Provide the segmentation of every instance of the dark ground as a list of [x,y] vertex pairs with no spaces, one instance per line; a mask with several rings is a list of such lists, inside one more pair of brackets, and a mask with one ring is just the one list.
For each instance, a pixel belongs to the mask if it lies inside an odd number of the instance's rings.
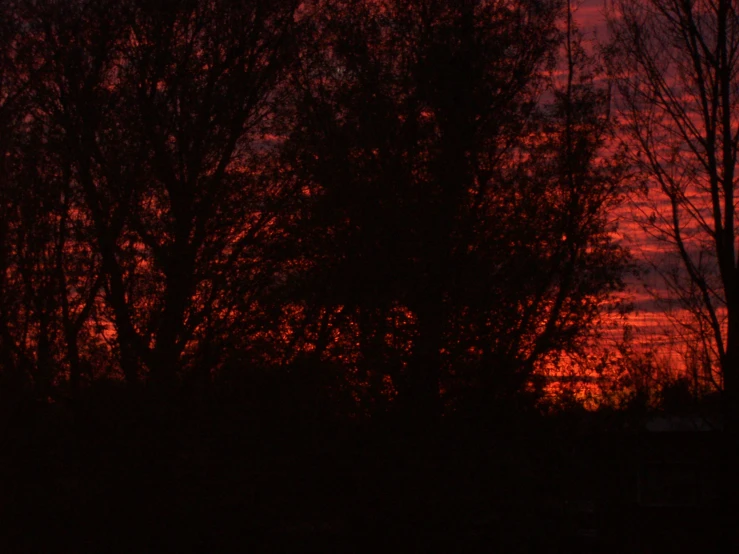
[[348,422],[252,409],[235,401],[156,400],[111,389],[71,404],[15,400],[3,402],[0,432],[0,552],[386,552],[478,551],[495,552],[718,552],[715,499],[704,491],[688,506],[639,506],[639,474],[645,460],[682,456],[672,451],[703,451],[695,465],[708,474],[714,449],[710,438],[669,437],[670,447],[654,447],[660,442],[617,415],[571,415],[554,418],[521,415],[504,418],[447,418],[420,431],[391,416]]

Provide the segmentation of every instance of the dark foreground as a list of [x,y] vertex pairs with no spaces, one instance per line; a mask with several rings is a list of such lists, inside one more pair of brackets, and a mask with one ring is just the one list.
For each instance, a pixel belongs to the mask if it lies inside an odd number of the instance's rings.
[[391,416],[340,423],[324,416],[252,409],[232,399],[154,399],[146,394],[132,395],[114,388],[74,403],[45,404],[19,399],[3,401],[0,434],[0,551],[5,552],[416,552],[443,551],[534,552],[719,552],[716,433],[648,433],[641,424],[621,415],[570,415],[546,418],[530,415],[453,418],[420,429]]

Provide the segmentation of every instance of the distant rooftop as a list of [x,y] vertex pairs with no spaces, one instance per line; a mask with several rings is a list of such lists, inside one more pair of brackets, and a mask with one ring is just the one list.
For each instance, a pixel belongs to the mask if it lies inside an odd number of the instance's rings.
[[703,432],[721,430],[723,426],[720,418],[713,416],[709,417],[694,415],[686,416],[654,416],[647,420],[645,424],[645,429],[650,432]]

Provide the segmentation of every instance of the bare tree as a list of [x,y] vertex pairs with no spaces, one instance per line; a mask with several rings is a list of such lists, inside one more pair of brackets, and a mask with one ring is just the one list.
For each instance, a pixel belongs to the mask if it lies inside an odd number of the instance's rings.
[[662,271],[668,290],[692,316],[703,337],[708,336],[720,371],[720,379],[732,425],[736,422],[739,381],[739,266],[736,249],[737,212],[735,204],[737,151],[739,142],[739,18],[737,3],[730,1],[615,0],[609,16],[612,39],[608,60],[620,94],[620,109],[625,137],[643,184],[641,203],[644,227],[679,260],[679,271]]
[[19,44],[21,33],[20,21],[13,13],[14,2],[3,1],[0,6],[4,15],[0,22],[0,366],[6,379],[10,376],[17,378],[22,375],[29,362],[27,350],[19,343],[17,336],[17,323],[18,281],[11,270],[14,252],[10,245],[12,236],[18,220],[15,199],[18,188],[15,180],[20,147],[22,122],[25,112],[27,78],[20,69],[21,54]]
[[604,148],[610,129],[605,91],[595,88],[593,68],[575,39],[568,43],[569,83],[553,86],[548,71],[565,38],[558,28],[564,14],[564,2],[499,2],[494,0],[454,3],[433,1],[361,2],[341,2],[325,24],[323,38],[327,43],[303,69],[299,115],[302,119],[292,136],[293,169],[312,194],[312,218],[306,225],[305,242],[314,261],[308,280],[319,304],[352,313],[359,329],[360,363],[376,374],[384,372],[398,392],[398,402],[415,414],[437,414],[442,406],[441,387],[447,398],[468,396],[479,407],[509,401],[529,385],[537,370],[560,352],[581,347],[607,296],[619,287],[625,259],[623,250],[611,240],[607,212],[618,199],[620,171]]
[[725,460],[724,530],[735,551],[739,541],[731,517],[735,514],[736,458],[731,452],[739,418],[739,265],[736,248],[736,225],[737,157],[739,146],[739,4],[731,0],[614,0],[608,19],[613,38],[606,56],[620,95],[620,111],[625,139],[643,184],[640,204],[645,228],[678,259],[680,271],[662,271],[668,290],[694,322],[688,327],[699,331],[699,340],[710,339],[709,352],[713,352],[719,371],[728,437]]
[[274,225],[275,215],[283,204],[282,188],[268,178],[270,141],[275,143],[274,113],[280,102],[278,86],[292,48],[290,30],[295,26],[297,2],[173,2],[160,7],[131,2],[109,2],[102,0],[77,4],[29,3],[25,16],[38,56],[44,60],[44,74],[34,86],[40,114],[50,133],[60,138],[55,144],[60,170],[70,174],[72,193],[82,201],[79,208],[88,221],[88,242],[100,264],[108,314],[115,330],[121,368],[129,381],[136,381],[141,362],[149,368],[152,378],[169,382],[175,378],[184,352],[207,346],[203,329],[211,322],[230,318],[229,312],[257,264],[265,230]]
[[80,341],[92,346],[97,341],[89,324],[89,317],[96,307],[100,286],[99,269],[77,237],[82,225],[78,199],[72,190],[70,173],[53,152],[60,139],[46,124],[37,94],[39,81],[44,74],[44,62],[34,47],[34,39],[29,33],[23,3],[9,1],[4,8],[10,16],[3,20],[2,31],[3,57],[0,63],[0,119],[2,127],[2,183],[0,188],[0,291],[3,299],[0,306],[0,362],[6,377],[13,375],[26,384],[33,384],[38,394],[45,398],[51,393],[51,385],[63,382],[68,375],[72,390],[78,387],[85,353],[80,351]]

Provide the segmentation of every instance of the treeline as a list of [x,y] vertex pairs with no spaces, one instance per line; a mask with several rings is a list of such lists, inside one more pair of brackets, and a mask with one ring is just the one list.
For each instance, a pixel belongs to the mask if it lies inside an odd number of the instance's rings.
[[92,382],[113,378],[134,386],[147,383],[164,391],[215,383],[260,394],[289,389],[304,402],[361,411],[383,410],[392,405],[422,416],[541,394],[544,384],[536,372],[565,353],[572,357],[587,351],[607,299],[620,288],[628,254],[612,240],[609,214],[621,198],[623,168],[610,144],[609,94],[598,86],[598,69],[585,53],[564,1],[556,0],[324,0],[172,1],[117,0],[1,0],[0,15],[0,380],[4,390],[30,390],[39,397],[73,396]]

